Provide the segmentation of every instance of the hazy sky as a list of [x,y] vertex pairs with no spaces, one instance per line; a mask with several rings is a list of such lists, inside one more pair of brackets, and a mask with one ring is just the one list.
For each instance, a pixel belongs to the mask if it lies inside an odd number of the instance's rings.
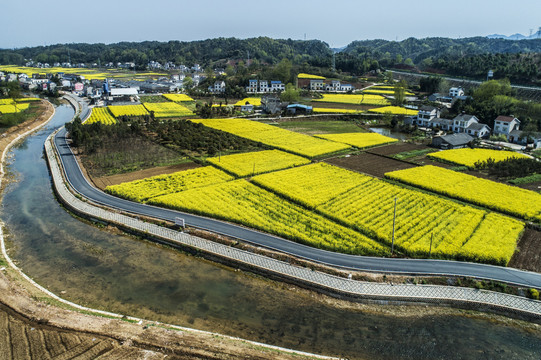
[[244,38],[262,36],[278,38],[305,39],[321,39],[333,47],[341,47],[354,40],[375,39],[402,40],[409,37],[423,38],[436,36],[458,38],[497,33],[507,35],[519,32],[528,36],[531,28],[535,32],[541,24],[541,0],[456,0],[450,1],[432,0],[428,1],[386,0],[270,0],[266,1],[156,0],[88,0],[84,1],[68,0],[41,1],[33,0],[2,0],[0,11],[0,48],[8,48],[81,42],[94,43],[112,43],[121,41],[168,40],[190,41],[218,37],[233,37]]

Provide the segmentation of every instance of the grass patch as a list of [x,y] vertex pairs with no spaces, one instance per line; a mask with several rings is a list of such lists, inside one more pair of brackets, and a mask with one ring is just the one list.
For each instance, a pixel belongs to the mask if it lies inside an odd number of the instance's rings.
[[431,152],[437,151],[434,149],[418,149],[420,150],[415,150],[403,152],[393,155],[393,159],[394,158],[401,160],[405,160],[425,155]]
[[159,103],[172,102],[160,95],[148,95],[146,96],[140,96],[140,102],[143,103]]
[[340,133],[363,132],[367,132],[359,126],[353,121],[320,121],[310,120],[308,121],[288,121],[280,123],[277,126],[282,128],[288,130],[309,135],[318,134],[333,134]]
[[510,180],[509,179],[509,183],[516,185],[526,184],[536,182],[541,181],[541,174],[533,174],[531,175]]
[[129,137],[118,139],[104,139],[101,147],[92,153],[82,157],[83,164],[92,176],[99,177],[112,175],[141,170],[153,167],[174,165],[188,162],[191,160],[175,151],[153,142],[137,136],[129,136]]

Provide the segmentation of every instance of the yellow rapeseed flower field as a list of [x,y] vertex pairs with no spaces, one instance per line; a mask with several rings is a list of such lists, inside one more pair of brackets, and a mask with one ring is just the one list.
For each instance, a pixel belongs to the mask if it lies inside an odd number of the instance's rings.
[[353,109],[348,109],[328,108],[313,108],[313,113],[337,113],[352,114],[356,114],[363,113],[364,111],[360,109],[359,110]]
[[378,95],[368,94],[323,94],[321,99],[314,99],[313,101],[319,102],[340,103],[362,105],[382,105],[382,106],[391,104],[390,102],[382,96]]
[[272,191],[285,196],[295,202],[303,205],[311,209],[313,209],[348,190],[356,186],[359,186],[369,181],[371,178],[327,164],[327,163],[320,162],[314,164],[276,172],[266,174],[253,177],[252,182]]
[[189,190],[173,194],[157,197],[150,200],[151,204],[213,217],[241,224],[316,247],[353,254],[380,255],[388,251],[385,247],[363,235],[357,232],[332,222],[320,215],[315,214],[272,193],[258,187],[243,179]]
[[177,103],[171,102],[163,102],[161,103],[143,103],[144,107],[150,112],[154,112],[154,116],[157,118],[164,118],[183,117],[195,115],[192,111],[185,107]]
[[489,158],[497,162],[505,160],[509,158],[529,158],[525,155],[510,151],[504,151],[485,149],[476,149],[465,148],[461,149],[454,149],[441,151],[428,154],[429,157],[439,160],[442,160],[456,164],[466,166],[473,168],[476,162],[486,162]]
[[260,174],[306,164],[311,161],[303,157],[277,150],[265,150],[263,151],[253,152],[237,154],[208,158],[207,161],[216,166],[228,172],[240,177],[250,176],[256,174]]
[[249,97],[238,101],[238,102],[233,105],[238,106],[242,106],[247,104],[247,103],[254,106],[261,106],[261,98],[253,97]]
[[175,102],[191,102],[195,100],[189,96],[185,94],[163,94],[164,97],[169,100]]
[[241,137],[266,144],[276,148],[311,158],[341,151],[351,148],[346,145],[324,140],[286,130],[270,125],[260,123],[256,121],[241,119],[197,119],[192,121],[219,130],[231,133]]
[[396,139],[392,138],[376,133],[341,133],[339,134],[330,134],[314,135],[317,137],[354,146],[361,149],[374,146],[392,143],[399,141]]
[[[253,177],[253,182],[294,201],[312,208],[329,218],[358,230],[369,237],[390,245],[391,240],[394,202],[394,198],[398,199],[395,233],[395,246],[410,255],[427,255],[430,249],[430,241],[433,237],[432,254],[444,258],[455,258],[503,264],[507,264],[513,253],[524,226],[521,222],[502,215],[494,214],[489,217],[491,213],[435,196],[393,185],[387,182],[329,165],[314,164]],[[468,245],[470,238],[474,243]]]
[[[379,94],[390,95],[394,95],[394,88],[391,87],[391,89],[371,88],[364,90],[363,89],[363,93],[370,94]],[[405,95],[409,96],[413,96],[414,94],[408,91],[405,91]]]
[[299,73],[297,77],[299,78],[297,79],[312,79],[316,80],[317,79],[321,80],[325,80],[326,78],[322,76],[315,75],[303,73]]
[[140,105],[120,105],[108,106],[108,108],[113,115],[117,118],[121,116],[140,116],[149,115],[149,113],[146,108],[142,105],[138,104]]
[[116,119],[112,116],[108,109],[109,108],[104,107],[98,108],[100,107],[96,107],[94,108],[93,108],[90,116],[85,122],[87,125],[95,123],[100,123],[106,125],[111,125],[116,123]]
[[384,113],[389,113],[395,115],[397,115],[414,116],[418,114],[418,110],[413,110],[400,107],[396,106],[385,106],[387,107],[383,107],[371,109],[367,110],[370,112],[379,113],[386,114]]
[[26,103],[18,103],[16,104],[12,102],[13,103],[9,104],[0,105],[0,114],[6,114],[17,113],[28,109],[30,104]]
[[182,171],[171,174],[160,175],[148,178],[106,187],[105,191],[113,195],[128,199],[133,201],[144,202],[152,198],[166,194],[171,194],[189,189],[228,181],[233,179],[233,177],[211,166]]
[[486,207],[528,220],[541,220],[541,194],[509,185],[488,180],[435,166],[429,165],[386,173],[386,177],[456,198],[478,205]]

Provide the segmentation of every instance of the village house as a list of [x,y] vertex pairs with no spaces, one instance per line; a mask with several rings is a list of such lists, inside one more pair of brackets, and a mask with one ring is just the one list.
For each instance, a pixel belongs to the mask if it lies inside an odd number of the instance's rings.
[[331,92],[345,92],[354,90],[354,87],[350,84],[343,84],[338,80],[332,80],[331,84],[326,84],[325,89],[326,91]]
[[473,115],[461,114],[453,119],[452,131],[456,133],[464,133],[475,136],[479,138],[488,136],[491,130],[489,126],[485,124],[480,124],[479,119]]
[[464,96],[465,94],[464,89],[461,87],[451,87],[449,91],[449,97],[453,98],[458,97]]
[[508,141],[512,143],[535,149],[541,148],[541,133],[536,132],[527,134],[523,131],[519,130],[512,130],[508,136]]
[[422,106],[419,110],[418,114],[416,116],[412,117],[412,124],[416,125],[420,127],[430,127],[431,123],[430,122],[432,119],[437,118],[440,116],[440,111],[438,108],[430,106]]
[[246,92],[249,93],[257,93],[258,91],[258,80],[256,79],[251,79],[250,81],[249,79],[249,84],[246,88]]
[[226,88],[226,85],[224,81],[216,81],[213,86],[209,86],[208,90],[212,93],[224,93]]
[[284,84],[280,81],[271,81],[271,92],[280,92],[285,90],[285,84]]
[[280,81],[274,80],[270,82],[270,86],[268,80],[261,80],[251,79],[246,89],[246,93],[261,93],[276,92],[280,92],[285,90],[285,85]]
[[269,88],[268,81],[266,80],[262,80],[260,81],[259,82],[259,92],[261,93],[265,93],[269,92]]
[[494,128],[493,135],[504,135],[509,141],[509,137],[512,131],[519,130],[520,125],[521,121],[512,115],[508,116],[499,115],[494,121]]
[[310,81],[310,90],[313,91],[322,91],[325,89],[325,85],[324,80],[318,79],[313,79],[311,80]]
[[442,149],[453,149],[464,148],[468,146],[468,144],[472,142],[474,138],[468,134],[460,133],[453,134],[441,136],[437,136],[432,139],[432,146]]
[[428,123],[427,127],[432,128],[438,128],[445,131],[450,131],[452,130],[453,120],[442,118],[437,117],[428,121]]

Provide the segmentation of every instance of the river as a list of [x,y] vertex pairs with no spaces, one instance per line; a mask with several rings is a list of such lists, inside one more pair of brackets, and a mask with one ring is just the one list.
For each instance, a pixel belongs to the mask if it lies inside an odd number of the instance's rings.
[[8,245],[12,256],[23,270],[39,283],[64,298],[86,306],[144,318],[237,336],[271,344],[306,351],[351,358],[390,359],[479,359],[538,359],[541,352],[541,335],[536,327],[514,320],[444,308],[440,314],[432,308],[365,305],[340,302],[295,287],[229,268],[146,241],[122,235],[112,229],[96,227],[73,217],[60,206],[52,193],[50,179],[43,155],[43,144],[47,136],[74,116],[71,107],[59,106],[53,120],[45,127],[12,150],[8,170],[15,180],[5,190],[0,214],[8,230]]

